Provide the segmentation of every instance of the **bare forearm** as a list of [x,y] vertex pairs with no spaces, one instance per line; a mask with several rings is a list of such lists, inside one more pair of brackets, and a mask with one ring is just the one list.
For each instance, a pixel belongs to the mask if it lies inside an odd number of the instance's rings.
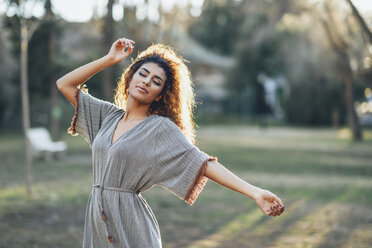
[[109,56],[105,56],[101,58],[89,63],[74,70],[63,76],[62,78],[58,79],[56,83],[58,88],[61,92],[66,98],[68,100],[75,106],[76,106],[75,92],[78,85],[82,84],[95,74],[104,69],[114,64],[112,60]]
[[234,174],[222,165],[216,161],[209,161],[206,170],[206,176],[210,179],[221,185],[226,187],[237,192],[245,195],[253,199],[254,199],[255,196],[261,189],[250,184],[241,179]]
[[271,216],[278,216],[282,214],[284,210],[284,206],[280,198],[274,194],[267,190],[262,189],[252,185],[236,176],[222,165],[216,161],[209,161],[205,173],[207,177],[219,184],[237,192],[245,195],[253,199],[264,214]]
[[124,38],[120,38],[113,43],[107,55],[101,58],[89,63],[74,70],[57,80],[56,84],[58,88],[68,101],[72,103],[76,107],[76,101],[75,97],[76,87],[84,83],[91,77],[98,72],[106,68],[122,61],[126,58],[132,53],[133,49],[134,41]]
[[85,82],[86,81],[95,74],[100,71],[112,65],[111,59],[107,56],[98,59],[80,67],[72,71],[65,75],[57,81],[57,86],[60,87],[75,87]]

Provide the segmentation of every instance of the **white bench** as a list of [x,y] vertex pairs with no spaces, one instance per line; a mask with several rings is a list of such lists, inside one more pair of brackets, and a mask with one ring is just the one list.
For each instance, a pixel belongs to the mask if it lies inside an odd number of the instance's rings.
[[27,133],[27,137],[31,144],[33,157],[40,157],[38,158],[45,157],[43,158],[48,159],[52,158],[53,154],[65,151],[67,147],[66,143],[62,141],[56,141],[58,142],[52,141],[52,140],[49,133],[46,128],[41,127],[37,127],[39,128],[30,128]]

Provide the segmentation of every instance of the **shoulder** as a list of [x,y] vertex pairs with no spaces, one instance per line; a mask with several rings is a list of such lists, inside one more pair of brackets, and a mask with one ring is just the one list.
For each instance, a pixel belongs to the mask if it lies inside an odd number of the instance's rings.
[[180,130],[180,129],[173,120],[168,117],[161,116],[157,115],[155,115],[156,117],[154,118],[157,123],[158,123],[158,127],[162,129],[168,130],[172,129],[170,130],[176,129]]
[[123,112],[124,110],[120,108],[116,105],[113,103],[97,98],[86,91],[82,90],[80,90],[79,98],[81,103],[92,110],[108,112],[106,114],[112,113],[115,112]]
[[169,153],[176,151],[184,151],[193,147],[193,146],[187,139],[184,134],[175,122],[171,119],[167,117],[158,117],[158,124],[156,132],[156,140],[157,144],[156,145],[157,149],[164,149],[161,151]]
[[160,135],[164,135],[170,137],[170,136],[179,135],[183,135],[182,131],[181,130],[177,125],[176,123],[172,121],[173,120],[168,117],[160,116],[159,115],[155,115],[154,119],[153,117],[154,125],[152,126],[156,126],[156,133],[158,133]]

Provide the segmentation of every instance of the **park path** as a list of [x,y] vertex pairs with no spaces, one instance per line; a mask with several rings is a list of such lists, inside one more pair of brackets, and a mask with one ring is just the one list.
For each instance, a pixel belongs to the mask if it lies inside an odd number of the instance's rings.
[[365,248],[372,247],[372,219],[371,212],[372,208],[361,207],[355,204],[346,204],[331,203],[324,205],[315,205],[305,201],[301,200],[295,202],[291,202],[283,215],[277,218],[272,218],[264,216],[258,214],[259,210],[255,210],[251,212],[239,215],[214,233],[194,242],[187,247],[190,248],[239,248],[243,247],[248,248],[257,248],[261,247],[270,248],[329,248],[333,247],[342,248],[354,247],[359,248]]

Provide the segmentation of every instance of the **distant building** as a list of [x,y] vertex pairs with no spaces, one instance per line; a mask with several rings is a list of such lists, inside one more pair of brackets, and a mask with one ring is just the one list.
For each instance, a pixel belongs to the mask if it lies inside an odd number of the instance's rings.
[[207,49],[186,34],[187,33],[177,32],[174,39],[175,41],[174,45],[182,56],[190,62],[188,65],[192,73],[195,85],[196,101],[202,104],[198,104],[198,111],[212,113],[222,113],[222,107],[221,102],[227,97],[227,93],[225,89],[226,77],[226,73],[235,63],[235,59],[232,57],[221,56]]

